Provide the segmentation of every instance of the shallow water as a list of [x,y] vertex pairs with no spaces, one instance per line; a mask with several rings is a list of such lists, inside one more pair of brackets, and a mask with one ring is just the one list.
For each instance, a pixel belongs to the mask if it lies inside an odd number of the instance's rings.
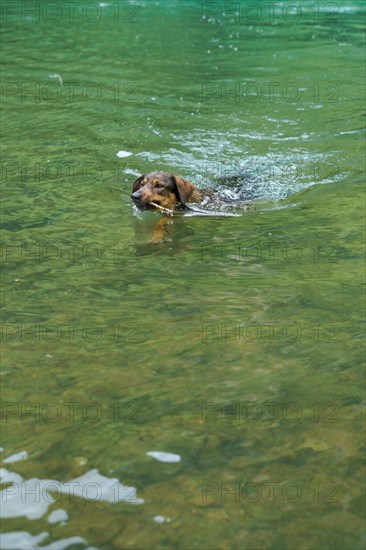
[[[357,1],[321,4],[277,2],[274,7],[239,1],[236,15],[224,14],[221,2],[150,1],[129,3],[78,3],[73,12],[42,0],[33,11],[21,1],[2,5],[3,264],[2,445],[3,449],[2,548],[97,548],[109,550],[126,548],[349,549],[364,549],[362,482],[363,455],[362,322],[363,220],[364,146],[362,128],[364,111],[363,4]],[[228,184],[239,173],[260,192],[249,210],[235,208],[236,217],[184,212],[175,217],[166,242],[155,246],[148,243],[160,214],[136,213],[130,202],[131,183],[137,175],[154,170],[172,170],[202,187],[212,187],[234,199],[246,199],[243,187]],[[117,158],[119,150],[132,154]]]

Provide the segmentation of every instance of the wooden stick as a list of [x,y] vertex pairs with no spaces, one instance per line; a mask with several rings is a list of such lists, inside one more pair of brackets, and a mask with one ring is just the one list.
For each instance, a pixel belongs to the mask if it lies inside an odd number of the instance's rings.
[[169,209],[163,207],[158,204],[152,201],[148,203],[158,209],[163,213],[170,216],[173,216],[173,211]]

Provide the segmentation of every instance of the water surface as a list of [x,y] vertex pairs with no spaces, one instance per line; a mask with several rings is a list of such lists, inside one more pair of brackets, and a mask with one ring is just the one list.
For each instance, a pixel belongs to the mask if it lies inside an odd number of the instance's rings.
[[[2,548],[10,548],[174,548],[358,550],[364,547],[362,483],[363,462],[361,288],[363,211],[364,7],[360,1],[318,4],[277,2],[273,10],[254,13],[253,3],[240,2],[238,15],[224,14],[221,2],[145,1],[130,3],[79,3],[73,13],[44,1],[36,3],[41,12],[26,10],[20,1],[3,13],[2,39],[3,231],[3,314],[2,429],[3,441]],[[178,215],[169,229],[169,240],[157,246],[147,243],[160,214],[136,214],[130,202],[131,183],[137,175],[154,170],[171,170],[199,185],[242,196],[243,190],[224,183],[240,172],[261,191],[249,210],[239,210],[236,217]],[[119,150],[131,154],[118,159]]]

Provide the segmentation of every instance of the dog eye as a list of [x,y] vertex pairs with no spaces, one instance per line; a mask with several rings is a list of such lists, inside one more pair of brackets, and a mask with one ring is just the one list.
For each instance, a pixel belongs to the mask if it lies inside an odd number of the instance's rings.
[[160,183],[158,183],[154,186],[158,188],[163,188],[164,186],[164,184],[163,184],[159,182]]

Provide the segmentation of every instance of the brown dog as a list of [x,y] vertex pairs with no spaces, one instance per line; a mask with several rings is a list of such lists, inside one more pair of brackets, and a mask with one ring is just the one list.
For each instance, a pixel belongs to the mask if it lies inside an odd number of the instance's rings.
[[172,210],[178,208],[182,208],[187,202],[201,202],[202,198],[202,194],[192,183],[181,177],[168,172],[154,172],[138,177],[133,184],[131,197],[134,203],[139,209],[143,210],[147,209],[152,210],[157,210],[156,205],[166,209]]
[[[165,214],[172,215],[173,210],[178,209],[184,209],[186,203],[198,203],[202,201],[203,195],[191,182],[181,177],[169,172],[155,172],[144,175],[141,175],[133,184],[131,197],[136,207],[142,210],[152,210],[159,211]],[[166,233],[164,226],[172,221],[166,216],[158,222],[151,242],[156,243],[162,242]]]

